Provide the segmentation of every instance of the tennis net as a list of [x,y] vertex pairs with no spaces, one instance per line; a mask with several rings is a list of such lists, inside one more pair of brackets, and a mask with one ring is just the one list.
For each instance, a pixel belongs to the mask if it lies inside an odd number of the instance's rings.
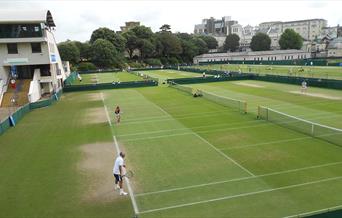
[[312,122],[299,118],[262,106],[258,106],[258,118],[266,120],[282,126],[311,136],[317,138],[321,139],[339,146],[342,146],[342,129],[327,126]]
[[174,82],[170,82],[169,85],[170,83],[170,87],[174,88],[189,94],[193,95],[193,89],[191,87],[180,85]]
[[243,113],[247,113],[247,102],[242,100],[239,100],[231,98],[224,96],[220,96],[206,91],[200,90],[199,91],[203,98],[207,99],[216,103],[224,106],[233,108],[238,109],[239,112]]

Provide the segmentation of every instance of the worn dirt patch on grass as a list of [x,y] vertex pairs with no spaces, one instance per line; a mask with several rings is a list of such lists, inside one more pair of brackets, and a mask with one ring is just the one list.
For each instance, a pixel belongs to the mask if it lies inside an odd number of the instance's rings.
[[290,91],[290,93],[296,94],[300,94],[306,96],[316,97],[328,99],[333,100],[342,100],[342,98],[341,97],[333,96],[325,94],[319,93],[311,93],[309,92],[303,93],[300,91]]
[[102,107],[97,107],[95,108],[91,108],[87,109],[85,113],[83,118],[83,122],[86,124],[93,124],[104,123],[108,122],[107,119],[105,109]]
[[80,148],[83,154],[83,157],[81,161],[78,165],[78,169],[88,177],[86,188],[87,187],[86,191],[83,196],[82,200],[93,203],[98,202],[110,202],[120,197],[119,193],[114,190],[114,178],[112,174],[112,169],[115,157],[116,157],[115,151],[113,143],[110,142],[106,143],[102,143],[86,144],[81,146]]
[[251,87],[258,88],[265,88],[265,86],[255,84],[251,83],[243,82],[234,82],[234,84],[238,85]]

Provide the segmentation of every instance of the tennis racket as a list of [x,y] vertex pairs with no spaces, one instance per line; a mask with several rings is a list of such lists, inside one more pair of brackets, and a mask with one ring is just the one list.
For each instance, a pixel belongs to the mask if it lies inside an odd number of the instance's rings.
[[124,175],[122,177],[132,178],[134,175],[132,171],[130,170],[126,171],[125,169],[124,171]]

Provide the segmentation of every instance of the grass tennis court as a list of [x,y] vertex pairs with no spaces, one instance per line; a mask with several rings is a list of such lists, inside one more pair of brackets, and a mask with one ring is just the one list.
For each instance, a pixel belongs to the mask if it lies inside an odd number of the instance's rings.
[[[299,116],[322,112],[341,116],[341,100],[304,96],[285,92],[287,85],[249,81],[242,81],[267,88],[258,88],[229,82],[195,85],[219,94],[244,98],[252,111],[244,116],[233,109],[225,107],[202,98],[196,98],[172,88],[161,87],[109,90],[98,92],[66,93],[56,105],[31,112],[16,127],[11,129],[1,136],[0,147],[0,173],[7,176],[0,183],[0,215],[10,216],[53,217],[67,216],[88,217],[131,217],[134,212],[131,199],[127,197],[120,197],[113,190],[112,165],[116,154],[115,143],[127,153],[127,166],[134,171],[134,177],[130,180],[132,187],[139,217],[284,217],[338,206],[342,206],[342,147],[281,127],[263,120],[257,120],[252,108],[257,105],[298,107],[291,112]],[[121,125],[113,125],[113,108],[119,104],[123,112]],[[317,89],[313,91],[328,95],[340,96],[341,92]],[[110,127],[106,114],[106,108],[109,112]],[[14,140],[18,135],[22,136],[20,142]],[[334,125],[339,126],[337,117]]]
[[215,65],[191,66],[191,68],[197,68],[211,70],[222,70],[239,71],[239,69],[244,73],[250,73],[248,72],[263,74],[267,74],[282,75],[291,76],[310,77],[329,79],[337,79],[342,80],[342,67],[333,67],[311,66],[292,66],[280,65],[282,66],[276,65],[249,65],[245,64],[241,65],[237,64],[213,64]]
[[[153,70],[149,71],[142,71],[141,73],[148,75],[154,78],[158,78],[161,82],[165,81],[168,79],[187,78],[202,77],[202,74],[183,71],[173,70]],[[205,76],[213,76],[208,74]]]
[[244,81],[221,82],[213,84],[209,83],[205,84],[195,84],[190,86],[198,89],[202,89],[216,94],[220,96],[225,96],[246,101],[248,102],[248,111],[252,113],[256,114],[258,105],[266,106],[291,115],[322,124],[339,128],[342,128],[342,91],[311,87],[310,86],[306,94],[302,94],[300,90],[300,86],[284,84],[266,82],[248,80]]
[[76,85],[88,84],[105,83],[120,82],[139,81],[143,80],[143,78],[126,72],[108,72],[104,73],[100,72],[101,73],[81,74],[82,79],[82,83],[77,79],[72,83]]

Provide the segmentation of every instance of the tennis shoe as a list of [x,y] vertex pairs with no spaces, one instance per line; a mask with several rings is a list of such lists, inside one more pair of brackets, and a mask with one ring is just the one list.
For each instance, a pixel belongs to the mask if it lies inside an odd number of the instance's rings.
[[129,194],[125,192],[120,192],[120,195],[125,196]]

